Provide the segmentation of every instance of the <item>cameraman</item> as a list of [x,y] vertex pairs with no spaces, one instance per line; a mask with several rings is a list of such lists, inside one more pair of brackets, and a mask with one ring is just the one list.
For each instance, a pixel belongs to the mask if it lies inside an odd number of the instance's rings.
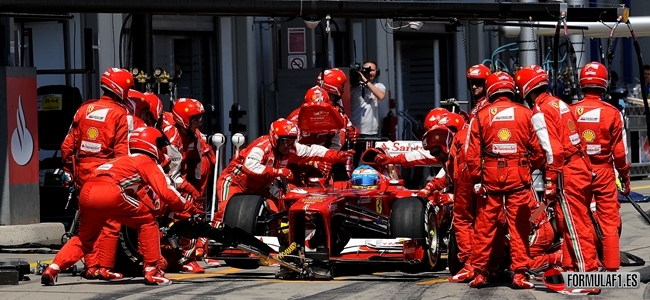
[[[359,129],[360,134],[359,138],[370,137],[378,137],[379,118],[378,113],[378,101],[382,101],[386,95],[386,88],[382,83],[376,82],[379,72],[377,65],[374,61],[369,60],[363,63],[361,70],[352,70],[352,72],[358,72],[358,82],[351,82],[352,86],[350,99],[351,111],[351,121],[353,125]],[[366,148],[364,143],[357,143],[354,163],[357,165],[361,155]]]

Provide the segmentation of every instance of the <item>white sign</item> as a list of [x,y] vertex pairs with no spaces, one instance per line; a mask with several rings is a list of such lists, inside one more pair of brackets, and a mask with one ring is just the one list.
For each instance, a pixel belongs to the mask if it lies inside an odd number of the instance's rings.
[[306,69],[306,59],[307,59],[306,55],[289,55],[288,58],[288,68],[291,69]]
[[388,155],[393,156],[414,151],[419,151],[424,153],[428,156],[430,156],[429,153],[422,148],[422,142],[420,141],[383,141],[375,143],[375,147],[383,149]]

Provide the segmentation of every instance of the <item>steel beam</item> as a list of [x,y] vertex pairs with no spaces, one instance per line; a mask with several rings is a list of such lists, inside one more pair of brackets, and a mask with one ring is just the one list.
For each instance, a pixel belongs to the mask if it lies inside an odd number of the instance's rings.
[[[157,1],[143,0],[0,0],[0,12],[28,13],[113,13],[154,14],[192,14],[234,16],[266,16],[277,17],[324,16],[329,14],[333,17],[378,19],[385,18],[397,19],[401,18],[424,21],[454,18],[466,20],[487,20],[516,21],[523,20],[544,21],[555,21],[567,5],[559,2],[540,3],[493,2],[487,3],[472,1],[447,1],[443,2],[421,1],[347,0],[338,1],[328,0],[211,0],[161,0]],[[623,14],[624,7],[618,6],[609,6],[607,7],[568,7],[567,19],[573,21],[615,21],[617,16]]]

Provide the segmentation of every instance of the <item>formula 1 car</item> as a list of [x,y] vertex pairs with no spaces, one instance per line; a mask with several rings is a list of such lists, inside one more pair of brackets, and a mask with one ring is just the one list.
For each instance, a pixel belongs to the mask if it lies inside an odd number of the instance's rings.
[[[228,202],[224,215],[224,223],[256,236],[278,253],[278,257],[296,265],[308,267],[311,272],[300,272],[284,267],[276,275],[281,278],[294,278],[307,274],[319,278],[333,278],[333,266],[341,263],[356,264],[376,263],[389,270],[400,270],[410,272],[444,269],[447,265],[439,263],[451,222],[451,204],[437,205],[435,199],[423,199],[416,196],[417,190],[405,189],[395,169],[385,166],[376,166],[378,172],[385,174],[373,189],[354,189],[350,181],[336,182],[331,185],[319,184],[288,190],[276,203],[279,213],[272,213],[266,198],[258,195],[242,194],[233,196]],[[229,266],[239,268],[256,268],[266,262],[258,256],[236,248],[223,248],[217,258],[225,260]],[[373,151],[366,151],[362,157],[362,162],[373,162]]]

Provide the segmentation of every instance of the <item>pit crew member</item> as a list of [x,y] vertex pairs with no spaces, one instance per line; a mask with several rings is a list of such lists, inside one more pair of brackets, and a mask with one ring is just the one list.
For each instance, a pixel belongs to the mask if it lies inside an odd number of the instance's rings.
[[579,83],[585,94],[584,98],[570,107],[577,121],[581,137],[586,143],[586,153],[592,166],[592,170],[596,175],[591,188],[592,193],[596,203],[597,214],[602,232],[603,264],[606,271],[615,272],[620,268],[620,250],[618,230],[620,226],[620,219],[618,193],[614,168],[618,173],[624,188],[622,193],[628,195],[630,191],[630,164],[627,158],[628,152],[623,117],[618,109],[602,100],[603,94],[607,91],[608,83],[608,72],[605,66],[597,62],[592,62],[587,64],[581,69]]
[[[347,151],[329,150],[324,147],[317,145],[306,146],[296,142],[299,132],[297,125],[288,120],[282,118],[272,122],[268,135],[264,135],[251,142],[249,146],[241,150],[238,156],[233,159],[220,175],[217,182],[217,193],[219,201],[219,209],[214,219],[221,221],[228,201],[233,195],[240,193],[252,193],[271,198],[268,188],[277,177],[293,178],[293,173],[286,167],[288,163],[297,163],[318,160],[330,163],[341,162],[345,161],[353,155],[354,151]],[[277,210],[277,206],[272,201],[268,201],[271,208]]]
[[567,271],[591,272],[597,270],[597,257],[592,233],[594,229],[588,216],[588,209],[592,197],[591,192],[592,173],[585,152],[585,144],[580,135],[577,122],[566,103],[548,93],[548,77],[545,71],[539,66],[531,66],[520,69],[515,76],[521,98],[526,99],[533,112],[532,121],[541,146],[545,153],[546,163],[544,169],[546,185],[544,201],[555,203],[559,230],[563,233],[564,241],[562,247],[563,258],[562,267]]
[[[133,131],[129,140],[129,145],[132,155],[123,156],[99,166],[86,182],[80,192],[79,205],[81,211],[79,233],[80,244],[69,244],[85,254],[89,254],[102,229],[110,218],[138,230],[139,251],[143,257],[144,283],[151,285],[167,285],[172,283],[157,266],[160,256],[159,229],[152,214],[155,209],[153,203],[140,199],[137,195],[138,191],[145,186],[150,186],[171,209],[185,217],[189,217],[193,214],[200,213],[191,202],[187,201],[170,185],[160,165],[164,157],[161,149],[169,142],[159,129],[149,127],[140,127]],[[72,266],[76,261],[67,261],[59,265],[55,256],[55,262],[46,268],[41,278],[42,285],[54,285],[59,272]]]
[[478,110],[476,117],[472,119],[465,147],[465,157],[470,174],[476,184],[474,189],[477,193],[477,210],[472,247],[471,263],[476,277],[468,284],[473,288],[483,287],[488,281],[488,265],[491,252],[502,252],[503,243],[499,242],[503,232],[499,215],[504,210],[511,246],[511,269],[514,273],[511,285],[515,288],[531,289],[535,286],[527,280],[525,273],[529,268],[529,235],[531,231],[529,202],[532,197],[531,182],[531,163],[541,156],[541,150],[531,121],[530,110],[524,106],[512,101],[515,95],[515,85],[511,76],[503,72],[490,74],[486,80],[486,96],[489,102],[484,107]]

